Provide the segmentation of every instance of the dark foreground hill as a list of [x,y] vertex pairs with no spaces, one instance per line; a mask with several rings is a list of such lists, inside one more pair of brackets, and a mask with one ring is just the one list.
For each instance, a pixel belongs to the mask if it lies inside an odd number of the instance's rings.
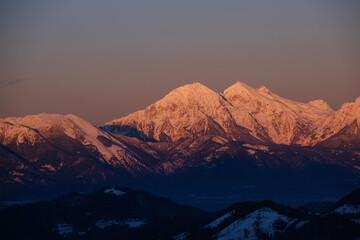
[[84,195],[77,193],[69,194],[49,202],[42,202],[34,203],[23,206],[16,206],[8,208],[0,213],[0,239],[7,239],[120,239],[167,239],[176,234],[182,231],[193,231],[194,227],[202,224],[210,218],[212,214],[193,207],[185,206],[181,206],[172,201],[165,198],[155,196],[145,191],[113,186],[99,190],[88,195]]
[[238,239],[292,239],[299,239],[327,240],[331,239],[335,240],[342,239],[359,239],[360,235],[360,200],[359,196],[360,190],[358,190],[339,200],[330,210],[323,214],[315,212],[310,212],[303,208],[294,209],[287,206],[277,204],[271,201],[253,202],[246,202],[234,204],[228,208],[218,213],[215,219],[199,228],[195,231],[187,234],[185,239],[219,239],[223,240]]
[[308,211],[304,208],[293,208],[270,201],[236,203],[225,209],[217,212],[206,212],[197,208],[179,205],[172,201],[165,198],[155,196],[145,191],[114,186],[104,188],[87,195],[76,193],[69,194],[48,202],[42,202],[10,207],[0,212],[0,239],[6,239],[138,239],[243,239],[333,239],[358,239],[360,235],[360,205],[359,190],[341,199],[327,212],[323,214]]

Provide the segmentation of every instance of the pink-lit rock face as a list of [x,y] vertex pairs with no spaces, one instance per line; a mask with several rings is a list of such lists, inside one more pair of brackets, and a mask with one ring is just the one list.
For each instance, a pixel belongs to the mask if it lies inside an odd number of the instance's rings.
[[252,133],[239,123],[242,122],[249,122],[257,127],[259,126],[254,119],[248,114],[240,115],[238,109],[232,105],[221,95],[213,91],[200,83],[194,83],[176,89],[172,91],[162,99],[151,105],[143,111],[139,111],[120,119],[109,122],[108,125],[130,126],[157,140],[162,140],[160,136],[165,135],[172,141],[176,141],[182,138],[195,138],[208,135],[221,136],[229,139],[255,142],[263,139],[268,140],[266,134],[260,129],[257,133]]
[[[52,168],[52,171],[61,171],[75,165],[79,165],[87,159],[95,158],[104,166],[108,165],[120,168],[125,167],[127,171],[139,171],[139,167],[144,171],[147,167],[136,159],[136,157],[130,155],[126,147],[115,138],[108,133],[94,126],[85,120],[77,116],[70,114],[66,115],[50,114],[40,114],[18,118],[8,118],[0,120],[0,139],[1,143],[37,165],[45,171]],[[41,166],[42,162],[46,167]],[[88,169],[84,171],[92,171]]]
[[139,111],[122,118],[108,122],[106,126],[116,130],[115,126],[121,126],[118,130],[126,126],[138,130],[147,136],[159,141],[174,141],[184,138],[196,138],[200,136],[211,135],[224,137],[230,140],[236,140],[248,142],[253,141],[257,142],[283,144],[296,144],[306,146],[312,146],[338,133],[344,128],[359,118],[360,111],[358,98],[354,103],[345,103],[340,110],[334,111],[322,100],[318,100],[302,103],[283,98],[273,93],[265,87],[255,89],[241,82],[237,82],[220,94],[216,93],[200,83],[189,84],[174,90],[164,97],[144,110]]

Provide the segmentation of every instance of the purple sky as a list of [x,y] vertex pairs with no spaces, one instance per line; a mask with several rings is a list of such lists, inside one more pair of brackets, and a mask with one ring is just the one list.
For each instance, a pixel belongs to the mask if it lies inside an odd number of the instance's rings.
[[343,103],[352,101],[360,95],[360,35],[359,6],[356,1],[324,0],[302,1],[295,0],[221,1],[216,0],[168,1],[113,1],[72,0],[53,1],[1,0],[0,8],[0,118],[45,112],[62,114],[71,113],[82,116],[96,125],[144,108],[162,97],[173,89],[188,83],[199,82],[218,92],[222,91],[237,81],[242,81],[253,87],[264,85],[280,96],[303,102],[321,98],[328,102],[333,109],[338,109]]

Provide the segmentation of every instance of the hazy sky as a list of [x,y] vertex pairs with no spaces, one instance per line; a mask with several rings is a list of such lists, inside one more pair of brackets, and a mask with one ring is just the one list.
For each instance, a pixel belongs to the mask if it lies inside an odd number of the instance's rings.
[[86,0],[58,1],[0,0],[0,118],[45,112],[62,114],[71,113],[81,116],[97,125],[144,108],[162,97],[173,89],[188,83],[200,82],[219,93],[237,81],[242,81],[253,87],[264,85],[280,96],[303,102],[321,98],[328,102],[333,109],[337,109],[345,102],[354,101],[360,94],[360,14],[358,1],[326,0],[253,0],[249,1],[233,0],[180,0],[147,1]]

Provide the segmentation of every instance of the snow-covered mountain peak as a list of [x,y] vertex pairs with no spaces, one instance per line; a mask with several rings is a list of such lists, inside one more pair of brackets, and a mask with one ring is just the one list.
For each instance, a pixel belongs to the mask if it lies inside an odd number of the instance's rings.
[[194,84],[189,84],[175,89],[168,94],[162,99],[155,103],[155,105],[159,105],[164,106],[170,104],[179,104],[179,103],[187,105],[194,105],[196,104],[202,106],[210,106],[217,105],[221,98],[221,96],[217,93],[205,86],[199,83],[192,83]]
[[242,82],[239,82],[239,81],[232,85],[224,91],[224,95],[228,96],[232,96],[242,94],[249,94],[256,95],[258,94],[257,90]]
[[27,115],[24,117],[9,117],[4,119],[0,119],[1,122],[7,122],[16,125],[21,125],[32,128],[37,129],[41,129],[49,127],[57,123],[65,124],[69,122],[69,121],[74,122],[83,123],[80,125],[85,125],[90,126],[88,125],[93,125],[80,117],[72,114],[62,115],[58,114],[40,113],[42,114],[32,115]]
[[65,115],[55,114],[42,113],[37,115],[28,115],[24,117],[11,117],[1,120],[4,126],[7,125],[12,125],[11,130],[6,131],[10,139],[14,135],[18,135],[18,129],[28,129],[27,133],[35,131],[40,133],[44,136],[49,135],[62,135],[64,134],[74,139],[78,138],[82,135],[94,135],[99,136],[100,130],[95,127],[90,123],[80,117],[70,114]]
[[313,100],[308,102],[309,104],[319,108],[326,109],[331,109],[331,108],[325,101],[321,99],[316,99],[318,100]]
[[262,126],[267,132],[273,141],[277,143],[288,144],[294,143],[303,145],[307,145],[312,140],[309,133],[313,129],[318,128],[324,119],[333,113],[330,107],[322,100],[317,100],[306,103],[302,103],[283,98],[273,93],[267,88],[265,86],[255,89],[243,83],[238,82],[226,90],[224,91],[224,95],[229,102],[240,110],[251,114]]
[[264,94],[270,95],[272,96],[275,94],[271,92],[267,87],[263,86],[262,86],[256,90],[259,91],[257,92]]
[[182,92],[197,91],[201,91],[205,90],[206,91],[211,90],[208,87],[198,82],[194,82],[194,83],[184,85],[177,88],[172,91]]
[[156,140],[167,139],[173,141],[183,138],[194,138],[208,134],[218,134],[219,136],[237,138],[241,132],[244,136],[248,134],[255,138],[281,144],[289,144],[312,145],[327,138],[358,118],[360,106],[360,98],[353,103],[344,104],[342,108],[335,113],[326,102],[321,99],[303,103],[290,100],[277,95],[264,86],[256,89],[242,82],[236,82],[224,91],[222,95],[199,83],[189,84],[175,89],[161,99],[145,109],[107,123],[109,131],[134,136],[140,135],[142,140],[148,136]]
[[272,92],[267,88],[263,86],[257,89],[254,88],[244,83],[240,82],[237,82],[231,86],[224,91],[224,95],[231,103],[236,102],[237,107],[243,108],[246,106],[241,104],[248,104],[260,106],[264,107],[275,101],[282,101],[282,98]]
[[229,102],[233,104],[240,109],[244,109],[249,112],[264,110],[270,102],[274,101],[273,96],[277,96],[264,86],[257,89],[253,88],[246,84],[241,82],[237,82],[231,86],[224,91],[224,95]]
[[183,86],[173,90],[163,98],[145,109],[134,113],[122,118],[111,121],[107,125],[116,125],[120,128],[106,128],[117,133],[124,133],[125,129],[136,129],[147,136],[161,141],[164,139],[175,141],[182,138],[193,138],[216,133],[220,136],[231,135],[231,133],[236,140],[235,131],[241,132],[241,138],[245,138],[249,137],[249,133],[244,133],[243,127],[236,123],[245,121],[248,122],[254,121],[248,114],[242,115],[237,113],[237,109],[230,104],[224,97],[205,86],[199,83],[194,83]]
[[3,122],[8,122],[17,125],[22,125],[33,128],[42,128],[50,125],[58,121],[62,121],[66,120],[66,116],[58,114],[40,113],[42,114],[32,115],[27,115],[24,117],[10,117],[0,120]]
[[360,105],[360,97],[356,98],[354,102],[356,105]]
[[358,98],[353,102],[344,103],[340,109],[339,108],[340,112],[342,109],[351,109],[356,112],[358,112],[360,109],[360,97]]
[[238,81],[236,82],[227,89],[233,89],[233,88],[238,90],[241,89],[253,89],[252,87],[245,83],[240,81]]
[[134,157],[129,154],[125,146],[119,141],[108,133],[96,127],[89,122],[78,116],[71,114],[64,115],[54,114],[47,114],[43,113],[36,115],[30,115],[23,117],[12,117],[0,120],[0,139],[7,144],[14,142],[19,145],[25,143],[35,146],[36,143],[46,142],[53,146],[57,145],[57,140],[61,143],[74,142],[81,144],[91,152],[98,156],[100,160],[113,166],[122,166],[127,168],[130,172],[143,165]]
[[355,120],[355,119],[359,119],[360,121],[360,97],[353,102],[348,103],[344,103],[340,109],[336,112],[337,118],[343,118],[343,120],[341,120],[347,123],[347,124]]
[[165,121],[173,119],[178,112],[180,118],[185,114],[190,115],[194,118],[194,114],[190,114],[198,111],[203,111],[201,114],[212,115],[218,115],[217,109],[223,105],[230,105],[222,96],[205,86],[199,83],[193,83],[174,89],[164,97],[148,107],[144,110],[139,111],[122,118],[106,123],[111,125],[120,121],[131,121],[135,120],[137,121],[141,120],[161,123],[156,120]]
[[41,114],[31,115],[27,115],[23,117],[8,117],[1,120],[8,121],[17,122],[27,120],[35,119],[52,120],[62,120],[64,117],[64,115],[57,114],[45,113],[39,113]]

